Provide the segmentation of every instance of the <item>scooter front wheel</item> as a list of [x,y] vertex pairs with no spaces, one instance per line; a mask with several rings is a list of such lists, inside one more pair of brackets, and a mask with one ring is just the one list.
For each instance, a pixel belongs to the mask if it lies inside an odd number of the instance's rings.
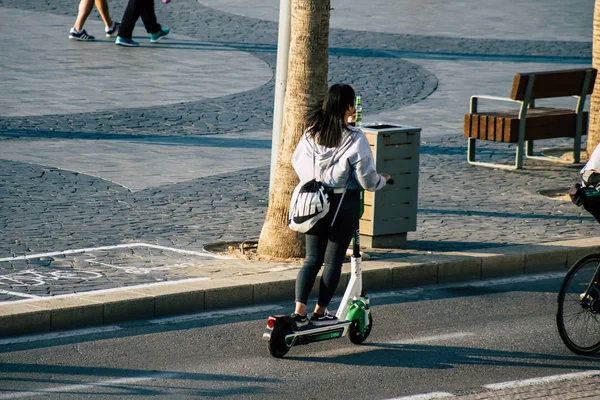
[[348,334],[350,341],[354,344],[362,344],[368,337],[371,331],[373,322],[372,321],[372,317],[370,312],[369,315],[369,323],[365,330],[364,334],[360,330],[359,323],[358,319],[352,321],[352,323],[350,326]]
[[267,343],[267,347],[270,353],[273,357],[280,358],[284,357],[288,352],[290,348],[286,342],[286,336],[292,332],[292,328],[287,325],[283,326],[275,326]]

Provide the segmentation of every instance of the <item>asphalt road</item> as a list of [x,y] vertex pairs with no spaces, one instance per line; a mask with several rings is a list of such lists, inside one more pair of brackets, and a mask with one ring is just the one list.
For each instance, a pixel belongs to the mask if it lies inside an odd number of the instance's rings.
[[[290,304],[272,304],[260,307],[190,315],[82,330],[11,338],[0,341],[0,400],[44,396],[49,399],[168,398],[195,398],[212,397],[246,399],[282,398],[291,399],[390,399],[429,393],[430,398],[486,392],[485,385],[600,370],[600,359],[575,356],[564,347],[557,333],[554,320],[556,297],[563,273],[552,273],[497,280],[418,288],[401,291],[372,293],[374,328],[365,345],[355,347],[346,338],[292,348],[284,360],[271,358],[261,337],[267,314],[291,311]],[[554,390],[538,382],[535,393]],[[578,379],[570,379],[560,383],[563,388],[576,383]]]

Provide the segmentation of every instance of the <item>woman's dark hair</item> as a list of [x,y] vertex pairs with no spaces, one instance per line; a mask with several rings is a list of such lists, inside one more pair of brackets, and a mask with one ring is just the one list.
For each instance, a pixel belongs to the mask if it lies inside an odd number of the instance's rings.
[[347,127],[347,121],[344,120],[345,114],[350,105],[354,105],[355,97],[355,93],[351,86],[344,84],[334,84],[328,90],[322,103],[315,106],[309,111],[308,121],[309,123],[308,136],[315,139],[318,144],[330,148],[338,146],[342,137],[342,133]]

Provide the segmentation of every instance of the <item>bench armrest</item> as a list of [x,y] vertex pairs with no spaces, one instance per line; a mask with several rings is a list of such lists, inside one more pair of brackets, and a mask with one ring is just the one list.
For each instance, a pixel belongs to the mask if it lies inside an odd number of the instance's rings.
[[477,111],[477,100],[479,99],[483,99],[499,101],[503,101],[517,103],[522,104],[522,101],[515,100],[505,97],[494,96],[482,95],[473,95],[470,99],[470,113],[476,113]]

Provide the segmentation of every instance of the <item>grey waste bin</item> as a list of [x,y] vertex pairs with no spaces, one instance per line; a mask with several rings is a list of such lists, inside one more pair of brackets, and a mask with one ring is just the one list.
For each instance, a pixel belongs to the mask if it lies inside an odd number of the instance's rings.
[[366,135],[371,145],[377,170],[391,175],[396,183],[374,193],[365,191],[364,212],[360,222],[361,245],[374,248],[398,248],[405,247],[407,240],[407,232],[416,230],[419,166],[420,140],[420,128],[380,122],[366,122],[360,127]]

